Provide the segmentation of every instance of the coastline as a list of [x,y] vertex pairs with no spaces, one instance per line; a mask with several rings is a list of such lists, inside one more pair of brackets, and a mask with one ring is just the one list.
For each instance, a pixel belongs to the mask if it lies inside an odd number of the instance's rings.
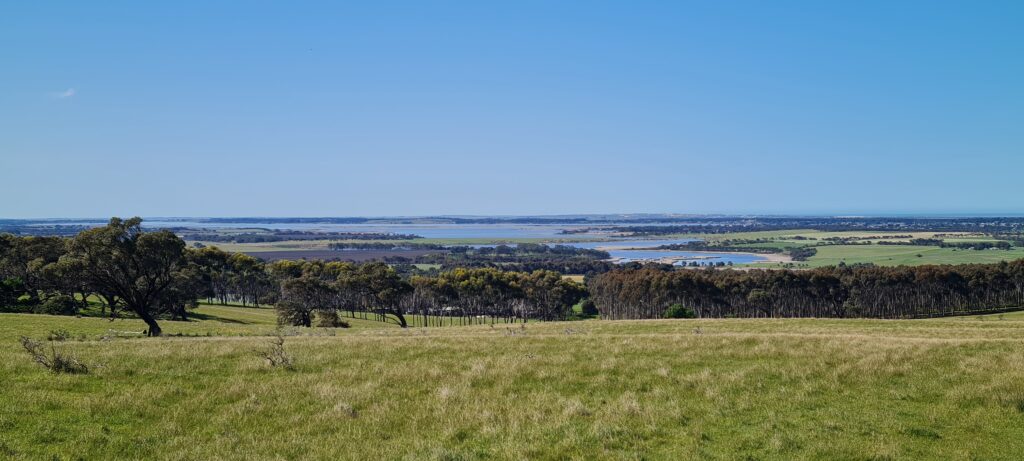
[[[746,252],[724,251],[696,251],[686,250],[686,253],[696,254],[698,257],[689,257],[673,256],[648,260],[651,262],[657,262],[667,264],[673,264],[680,261],[708,261],[713,262],[718,256],[724,254],[756,256],[764,259],[747,263],[740,267],[756,268],[758,264],[775,264],[792,262],[792,259],[787,255],[779,253],[760,253]],[[619,262],[619,258],[612,258],[612,261]]]
[[746,264],[785,263],[792,262],[792,258],[789,256],[782,253],[758,253],[750,252],[728,251],[693,251],[687,250],[688,253],[709,254],[721,254],[725,253],[743,255],[749,255],[764,258],[763,260],[751,262]]

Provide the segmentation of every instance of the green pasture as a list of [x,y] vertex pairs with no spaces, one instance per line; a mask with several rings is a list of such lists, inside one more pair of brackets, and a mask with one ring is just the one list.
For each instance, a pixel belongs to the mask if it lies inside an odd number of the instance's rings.
[[[532,322],[525,325],[401,329],[374,322],[336,330],[291,328],[284,347],[296,362],[294,371],[272,368],[256,353],[269,347],[273,312],[229,306],[203,306],[200,320],[164,323],[167,333],[198,336],[145,338],[108,333],[144,329],[140,321],[0,314],[0,459],[630,459],[1016,459],[1024,449],[1024,317],[1017,313],[972,317],[923,320],[723,320]],[[42,338],[61,328],[76,338],[53,346],[91,365],[86,375],[55,375],[32,362],[17,342],[20,335]]]

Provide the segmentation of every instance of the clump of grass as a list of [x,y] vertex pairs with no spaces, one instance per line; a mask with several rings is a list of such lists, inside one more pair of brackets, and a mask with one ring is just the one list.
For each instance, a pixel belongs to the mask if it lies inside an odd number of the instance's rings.
[[24,336],[20,338],[21,345],[27,351],[34,361],[54,373],[61,374],[87,374],[89,371],[89,367],[74,356],[57,349],[51,341],[49,351],[47,351],[43,343]]
[[272,368],[280,368],[291,371],[295,369],[294,361],[294,357],[284,349],[285,339],[284,331],[278,329],[275,335],[269,343],[269,347],[265,349],[257,351],[260,356],[265,359]]
[[506,327],[506,332],[504,333],[508,336],[514,336],[519,335],[526,334],[526,328],[525,324],[520,324],[519,328],[517,329],[510,327]]
[[71,339],[73,336],[68,330],[64,329],[58,329],[56,330],[51,330],[47,338],[50,341],[65,341]]
[[348,417],[353,419],[358,417],[358,411],[350,404],[346,402],[339,402],[334,406],[335,411]]

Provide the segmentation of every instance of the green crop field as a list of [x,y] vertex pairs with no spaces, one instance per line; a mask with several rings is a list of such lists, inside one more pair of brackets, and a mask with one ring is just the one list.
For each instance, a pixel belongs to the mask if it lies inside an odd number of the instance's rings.
[[830,245],[817,247],[817,254],[803,263],[811,267],[829,266],[838,264],[871,263],[881,266],[940,264],[991,263],[1016,260],[1024,257],[1024,248],[1015,248],[1011,250],[970,250],[936,247],[932,246],[892,245]]
[[[741,241],[732,245],[741,249],[758,248],[785,250],[800,247],[813,247],[818,253],[806,260],[790,264],[779,262],[760,262],[740,265],[744,267],[765,268],[793,267],[800,268],[818,267],[841,264],[870,263],[882,266],[940,264],[993,263],[1024,258],[1024,247],[1015,247],[1009,250],[980,250],[945,248],[937,246],[918,245],[878,244],[906,242],[910,239],[940,239],[949,243],[996,243],[998,239],[977,234],[966,233],[866,231],[828,232],[810,230],[782,230],[778,231],[744,232],[721,234],[677,234],[674,238],[699,238],[715,244],[725,244],[729,241]],[[827,239],[851,239],[857,244],[838,244]],[[764,240],[756,243],[742,242]]]
[[[267,346],[275,317],[270,310],[206,305],[198,310],[201,321],[165,322],[166,333],[196,336],[148,339],[131,336],[145,328],[139,321],[0,313],[0,459],[888,459],[1017,459],[1024,450],[1024,315],[1017,313],[979,317],[920,320],[751,320],[593,321],[467,327],[402,329],[376,322],[353,320],[353,329],[291,329],[284,348],[296,359],[294,371],[271,368],[254,352]],[[66,329],[75,339],[54,344],[92,366],[89,375],[55,375],[33,363],[17,342],[20,335],[43,338],[56,329]]]

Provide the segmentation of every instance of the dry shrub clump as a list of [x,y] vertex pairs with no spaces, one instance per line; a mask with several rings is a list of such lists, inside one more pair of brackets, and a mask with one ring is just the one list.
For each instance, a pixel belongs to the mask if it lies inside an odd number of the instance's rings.
[[284,349],[285,339],[283,331],[278,329],[275,336],[270,340],[268,348],[256,352],[273,368],[282,368],[286,370],[295,370],[294,357]]
[[87,374],[89,371],[89,367],[74,356],[58,349],[51,343],[48,352],[43,343],[24,336],[19,339],[23,347],[32,357],[33,361],[41,365],[54,373],[73,374]]

